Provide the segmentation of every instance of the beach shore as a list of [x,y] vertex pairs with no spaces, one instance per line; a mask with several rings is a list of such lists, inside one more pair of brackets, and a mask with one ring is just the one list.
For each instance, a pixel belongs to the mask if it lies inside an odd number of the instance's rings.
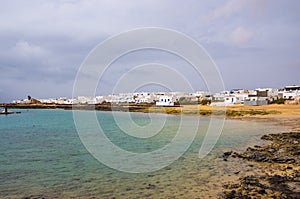
[[149,107],[141,111],[146,112],[158,113],[177,114],[200,116],[219,117],[224,117],[228,119],[236,119],[245,121],[266,122],[270,122],[276,125],[285,126],[289,128],[289,131],[300,131],[300,105],[290,105],[280,104],[282,105],[275,104],[270,105],[258,106],[252,106],[236,105],[224,107],[215,107],[199,105],[183,105],[179,107]]

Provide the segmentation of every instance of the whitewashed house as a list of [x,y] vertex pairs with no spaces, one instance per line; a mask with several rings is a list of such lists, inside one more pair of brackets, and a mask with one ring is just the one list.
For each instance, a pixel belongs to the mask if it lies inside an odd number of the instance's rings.
[[263,105],[267,105],[269,103],[268,94],[268,90],[262,89],[256,89],[258,90],[250,91],[247,100],[244,101],[244,105],[257,106]]
[[237,101],[237,97],[235,95],[231,94],[226,96],[225,95],[224,100],[225,104],[228,105],[235,104]]
[[235,104],[237,102],[237,98],[234,94],[230,94],[230,92],[228,91],[222,91],[222,92],[214,94],[213,97],[213,102],[209,105],[214,106],[229,106]]
[[174,106],[174,101],[173,103],[172,97],[168,96],[160,96],[158,101],[156,102],[156,106]]
[[300,91],[284,91],[283,94],[283,99],[286,99],[293,100],[298,96],[300,96]]
[[235,103],[238,104],[243,104],[246,99],[247,101],[248,97],[248,93],[236,93],[233,95],[237,98],[236,99]]
[[134,98],[136,104],[143,103],[151,103],[155,101],[156,99],[154,96],[149,94],[150,95],[140,95],[136,97],[135,96],[135,100]]
[[233,89],[232,91],[231,89],[230,95],[232,95],[236,97],[236,99],[234,101],[235,104],[243,104],[245,100],[247,100],[248,99],[249,91],[245,89]]
[[300,96],[300,86],[286,86],[284,89],[283,94],[283,98],[285,99],[289,99],[293,100],[298,96]]

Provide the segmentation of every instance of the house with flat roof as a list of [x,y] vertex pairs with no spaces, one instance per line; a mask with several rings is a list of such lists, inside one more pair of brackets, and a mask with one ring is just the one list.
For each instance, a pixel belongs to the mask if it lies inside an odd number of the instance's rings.
[[167,96],[163,95],[165,96],[160,96],[157,102],[156,101],[156,106],[174,106],[174,103],[171,96]]

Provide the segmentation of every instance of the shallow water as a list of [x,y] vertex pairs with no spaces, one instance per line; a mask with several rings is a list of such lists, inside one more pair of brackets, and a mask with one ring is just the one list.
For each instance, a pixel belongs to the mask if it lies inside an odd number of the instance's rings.
[[[79,198],[162,198],[215,198],[217,193],[213,189],[219,183],[217,179],[221,178],[228,167],[232,166],[232,162],[225,162],[217,156],[228,150],[243,150],[248,146],[258,142],[262,134],[282,131],[283,128],[265,123],[261,123],[226,120],[222,134],[213,150],[203,159],[198,158],[198,152],[209,123],[209,118],[200,118],[200,127],[194,140],[187,152],[172,164],[157,171],[147,173],[133,174],[121,172],[108,167],[100,163],[89,153],[81,142],[75,127],[71,111],[57,110],[21,110],[23,114],[0,116],[0,198],[20,198],[31,195],[40,194],[52,198],[68,198],[72,197]],[[151,152],[171,142],[176,134],[180,120],[179,116],[151,114],[153,123],[161,121],[166,117],[166,122],[159,133],[149,138],[136,138],[128,135],[119,129],[114,120],[111,112],[97,112],[97,118],[107,137],[115,144],[124,150],[141,153]],[[136,125],[143,127],[151,122],[148,114],[136,113],[131,113],[132,118]],[[183,117],[189,122],[193,123],[196,117]],[[128,124],[127,131],[134,130],[137,126]],[[115,113],[121,120],[126,113]]]

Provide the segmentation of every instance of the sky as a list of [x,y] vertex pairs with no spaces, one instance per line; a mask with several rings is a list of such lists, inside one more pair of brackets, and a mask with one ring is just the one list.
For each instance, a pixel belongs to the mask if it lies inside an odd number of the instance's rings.
[[[300,68],[300,1],[296,0],[196,0],[181,1],[177,0],[145,0],[141,1],[135,0],[35,0],[22,1],[12,0],[2,0],[0,8],[0,102],[9,102],[15,99],[23,99],[30,95],[35,98],[44,98],[64,96],[71,97],[74,82],[78,69],[91,50],[106,39],[112,36],[131,29],[146,27],[158,27],[171,29],[184,33],[202,45],[216,64],[223,79],[226,89],[238,88],[281,87],[288,85],[300,84],[299,76]],[[129,68],[127,67],[150,62],[159,62],[176,65],[177,70],[186,71],[187,77],[196,89],[205,90],[205,84],[186,69],[187,65],[170,54],[148,51],[144,51],[120,60],[115,68],[108,72],[102,83],[105,88],[110,88]],[[111,89],[99,90],[99,94],[110,94]]]

